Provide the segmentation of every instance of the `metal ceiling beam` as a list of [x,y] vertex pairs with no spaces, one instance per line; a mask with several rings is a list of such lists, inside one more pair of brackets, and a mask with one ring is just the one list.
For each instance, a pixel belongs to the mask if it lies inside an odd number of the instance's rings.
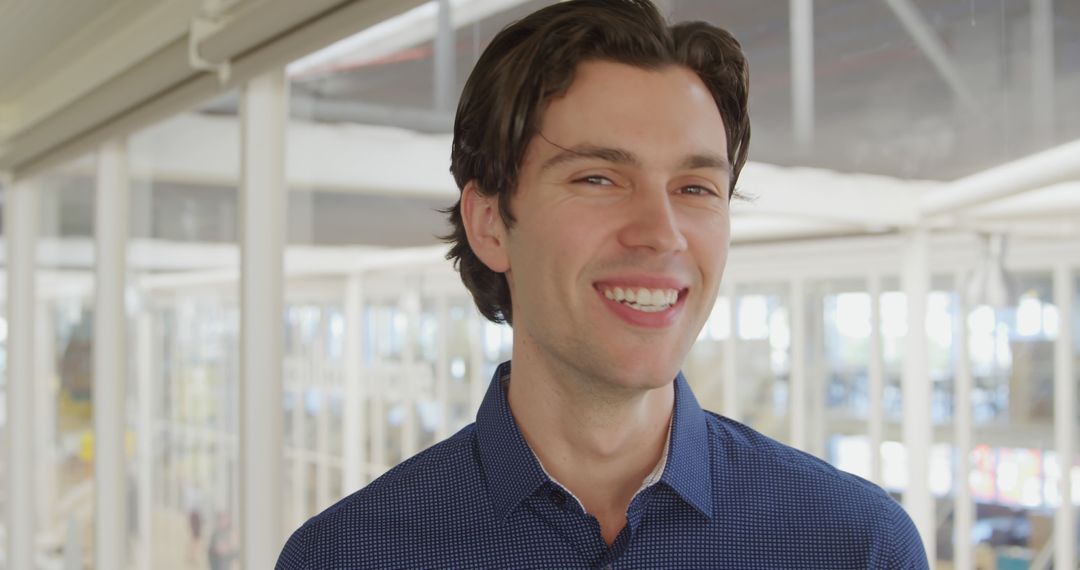
[[1053,0],[1030,0],[1031,68],[1032,72],[1031,85],[1032,124],[1035,143],[1046,146],[1054,141],[1055,112],[1055,92]]
[[436,111],[444,113],[451,113],[456,105],[455,87],[456,83],[456,73],[455,64],[456,58],[455,33],[451,20],[451,0],[438,0],[437,27],[434,44],[434,106]]
[[808,149],[814,140],[814,55],[813,32],[813,0],[790,0],[790,16],[792,95],[794,135],[798,147],[803,150]]
[[980,106],[979,101],[962,77],[949,55],[943,43],[931,26],[925,19],[911,0],[884,0],[919,47],[952,89],[961,103],[970,111],[977,111]]
[[969,208],[1027,192],[1039,190],[1051,185],[1080,178],[1080,139],[1001,165],[947,184],[940,190],[924,195],[920,209],[923,216],[950,214]]
[[[342,100],[327,99],[303,94],[300,86],[294,86],[290,103],[290,116],[323,123],[352,123],[368,125],[398,127],[425,133],[451,133],[453,128],[454,116],[451,110],[445,111]],[[238,99],[235,94],[229,94],[200,107],[201,111],[214,114],[237,115]]]

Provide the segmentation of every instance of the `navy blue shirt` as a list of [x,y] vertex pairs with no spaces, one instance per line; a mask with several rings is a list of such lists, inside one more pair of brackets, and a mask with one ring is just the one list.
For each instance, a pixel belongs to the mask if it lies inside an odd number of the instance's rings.
[[739,423],[702,410],[681,373],[675,380],[675,401],[667,458],[659,481],[640,490],[627,511],[628,523],[610,548],[602,538],[599,523],[564,489],[547,476],[518,429],[508,406],[504,386],[511,370],[509,361],[498,368],[473,425],[405,461],[365,487],[305,523],[289,539],[279,559],[277,570],[360,568],[549,568],[912,569],[929,568],[922,544],[912,522],[899,505],[877,486],[764,436]]

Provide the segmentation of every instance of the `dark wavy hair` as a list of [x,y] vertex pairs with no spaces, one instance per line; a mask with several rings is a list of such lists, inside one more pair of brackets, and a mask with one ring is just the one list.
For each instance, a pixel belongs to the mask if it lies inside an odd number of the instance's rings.
[[[705,22],[688,22],[669,26],[652,3],[646,0],[573,0],[550,5],[501,30],[480,56],[463,89],[456,114],[450,169],[460,190],[473,180],[482,195],[497,196],[500,216],[508,229],[515,223],[510,204],[526,147],[537,132],[547,102],[565,93],[572,82],[577,65],[586,60],[606,60],[652,70],[674,65],[692,69],[712,94],[722,118],[732,167],[729,198],[747,157],[750,129],[747,105],[749,76],[747,61],[737,40],[727,31]],[[491,321],[512,323],[511,298],[506,276],[489,269],[471,250],[464,226],[459,202],[446,209],[453,231],[443,238],[452,245],[446,259],[453,261],[481,313]]]

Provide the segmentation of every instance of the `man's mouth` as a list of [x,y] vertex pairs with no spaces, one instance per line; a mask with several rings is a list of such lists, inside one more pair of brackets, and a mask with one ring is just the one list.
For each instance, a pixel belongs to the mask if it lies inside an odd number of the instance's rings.
[[666,288],[651,289],[642,287],[600,286],[601,292],[606,298],[638,311],[648,313],[660,312],[671,308],[678,302],[680,291],[676,289]]

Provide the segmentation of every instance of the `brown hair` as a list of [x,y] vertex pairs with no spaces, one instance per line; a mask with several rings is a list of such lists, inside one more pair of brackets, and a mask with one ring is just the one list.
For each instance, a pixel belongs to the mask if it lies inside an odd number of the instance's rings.
[[[722,118],[732,167],[729,197],[747,157],[750,128],[747,106],[748,88],[748,67],[740,45],[729,32],[704,22],[690,22],[669,26],[648,0],[572,0],[546,7],[501,30],[484,50],[463,88],[455,120],[450,169],[460,190],[473,180],[483,195],[497,195],[500,214],[508,229],[514,224],[510,203],[526,147],[536,134],[546,102],[565,93],[572,82],[577,65],[586,60],[606,60],[654,70],[674,64],[694,71],[712,94]],[[446,258],[453,261],[481,313],[491,321],[512,323],[510,291],[505,275],[490,270],[471,250],[464,227],[459,201],[447,213],[454,231],[445,238],[452,246]]]

